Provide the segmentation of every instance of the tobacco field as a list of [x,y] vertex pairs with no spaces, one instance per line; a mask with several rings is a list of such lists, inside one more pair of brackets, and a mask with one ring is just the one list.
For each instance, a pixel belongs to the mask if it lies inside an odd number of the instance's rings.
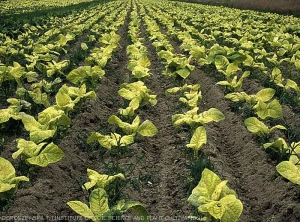
[[300,19],[296,17],[271,13],[165,0],[127,0],[11,1],[0,1],[0,221],[139,221],[274,222],[300,222]]

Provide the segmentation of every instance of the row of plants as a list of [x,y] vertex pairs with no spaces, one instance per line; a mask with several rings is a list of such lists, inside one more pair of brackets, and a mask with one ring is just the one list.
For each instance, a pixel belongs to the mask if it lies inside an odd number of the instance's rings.
[[190,64],[190,58],[186,58],[186,55],[176,53],[175,50],[166,37],[161,31],[155,20],[151,19],[141,8],[143,19],[146,25],[147,32],[151,35],[150,39],[153,43],[153,46],[156,48],[158,56],[165,61],[165,68],[164,74],[175,79],[186,79],[193,70],[194,66]]
[[[108,183],[116,178],[120,178],[123,180],[131,175],[124,176],[128,173],[119,165],[119,159],[130,149],[130,145],[134,143],[136,137],[145,136],[154,136],[157,132],[156,126],[149,120],[142,121],[137,113],[141,107],[149,104],[156,105],[156,95],[151,94],[150,90],[146,87],[141,79],[145,79],[149,75],[138,78],[136,70],[141,66],[139,60],[143,55],[143,59],[147,59],[147,51],[138,51],[142,48],[142,43],[139,37],[139,22],[137,16],[136,6],[133,1],[132,11],[130,14],[130,20],[128,33],[132,44],[127,47],[127,52],[130,58],[128,64],[128,68],[131,72],[133,79],[139,79],[140,80],[121,84],[118,94],[125,100],[125,107],[120,108],[116,115],[112,115],[107,119],[108,123],[116,125],[110,133],[104,135],[100,132],[93,132],[87,140],[88,145],[97,141],[100,146],[106,149],[110,152],[111,158],[116,169],[114,170],[120,170],[115,175],[111,176],[100,174],[95,171],[88,169],[88,175],[92,182],[85,183],[83,188],[87,190],[94,187],[89,197],[89,201],[90,207],[83,202],[75,201],[68,202],[68,205],[78,214],[95,221],[109,221],[114,217],[119,216],[121,220],[123,214],[129,210],[134,211],[141,221],[149,221],[149,216],[147,211],[142,203],[135,201],[130,201],[120,200],[114,205],[112,201],[108,199],[105,188],[110,184]],[[121,40],[119,36],[117,41]]]
[[132,43],[127,47],[126,51],[128,55],[129,59],[129,63],[127,67],[132,73],[133,78],[142,80],[150,76],[150,72],[149,68],[150,66],[150,62],[147,56],[147,49],[144,45],[142,41],[143,39],[139,38],[140,32],[141,21],[139,18],[137,10],[136,5],[134,5],[134,9],[131,13],[130,18],[131,20],[129,24],[129,36]]
[[[191,165],[196,162],[204,162],[205,157],[201,150],[207,142],[207,135],[205,125],[210,122],[218,122],[224,119],[225,117],[217,108],[210,108],[209,110],[199,113],[199,104],[202,100],[202,95],[199,84],[190,85],[186,83],[188,75],[192,72],[193,66],[189,65],[190,58],[185,60],[185,67],[180,67],[186,70],[187,75],[182,76],[179,73],[181,81],[177,82],[182,86],[171,88],[166,91],[166,95],[177,94],[180,96],[179,101],[184,104],[183,113],[173,115],[172,120],[173,126],[177,127],[181,125],[186,129],[188,129],[190,141],[185,146],[193,151],[193,156],[191,161]],[[196,207],[201,216],[201,220],[206,221],[237,221],[242,212],[243,206],[241,201],[237,197],[236,193],[226,185],[227,181],[223,181],[214,173],[206,168],[197,170],[203,170],[197,174],[201,174],[198,185],[192,190],[192,193],[188,199],[191,204]],[[157,46],[157,36],[163,41],[170,51],[174,50],[167,37],[162,34],[159,27],[155,22],[155,18],[160,19],[164,15],[152,14],[152,12],[149,5],[142,5],[141,2],[140,13],[144,17],[148,32],[153,45]],[[157,53],[162,59],[166,59],[163,54],[169,53],[163,48],[156,47]],[[147,14],[148,10],[148,14],[153,15],[152,20]],[[191,219],[197,219],[197,216],[191,216]],[[167,59],[167,64],[171,64]],[[171,66],[166,66],[167,70]],[[174,66],[174,60],[179,61],[174,59],[172,63]],[[183,58],[184,54],[179,57]],[[170,77],[174,77],[172,74]]]

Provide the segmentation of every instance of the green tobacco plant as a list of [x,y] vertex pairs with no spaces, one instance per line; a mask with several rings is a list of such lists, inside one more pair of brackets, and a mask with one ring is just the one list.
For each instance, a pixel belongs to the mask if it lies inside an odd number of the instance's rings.
[[111,33],[106,33],[102,34],[102,35],[99,40],[102,44],[109,45],[117,45],[115,46],[116,48],[119,41],[121,38],[122,37],[114,32],[109,32]]
[[[180,87],[176,87],[168,89],[165,94],[167,95],[179,92],[183,93],[183,96],[179,98],[179,101],[187,105],[191,108],[193,108],[197,106],[198,104],[202,99],[202,94],[200,90],[200,84],[190,85],[185,84],[184,86]],[[190,91],[187,91],[188,90]]]
[[231,189],[226,185],[228,181],[226,180],[222,181],[217,175],[208,169],[204,169],[201,179],[198,185],[193,189],[192,193],[187,201],[197,208],[200,213],[205,214],[203,220],[207,222],[236,222],[240,216],[243,210],[243,205],[241,201],[237,197],[235,191]]
[[276,167],[277,172],[285,178],[292,182],[293,183],[300,185],[300,161],[298,157],[298,156],[300,153],[299,151],[298,154],[292,155],[289,160],[290,161],[283,161],[279,163]]
[[92,66],[94,67],[88,66],[81,66],[73,70],[67,75],[67,79],[76,85],[80,86],[84,84],[89,88],[87,89],[96,89],[98,85],[98,81],[105,75],[105,71],[99,66]]
[[23,139],[18,139],[17,141],[17,145],[18,151],[14,152],[12,155],[13,159],[17,159],[21,154],[23,160],[24,158],[26,162],[26,163],[30,165],[34,165],[42,167],[45,167],[50,164],[53,163],[60,161],[64,156],[63,152],[58,146],[53,143],[48,144],[44,142],[44,143],[35,144],[35,143],[31,141],[27,141]]
[[296,184],[300,185],[300,158],[299,160],[300,152],[300,142],[296,142],[298,143],[292,143],[289,149],[290,156],[289,161],[283,161],[279,163],[276,167],[276,169],[278,172],[280,174],[285,178]]
[[[82,50],[87,51],[88,49],[88,47],[86,43],[84,42],[82,42],[81,45],[80,45]],[[91,42],[91,41],[90,40],[90,42]]]
[[[31,84],[30,88],[31,89],[26,91],[30,94],[30,91],[34,91],[33,90],[38,88],[42,92],[46,92],[46,95],[52,93],[52,92],[56,92],[59,90],[54,87],[56,86],[63,81],[62,80],[59,76],[52,81],[48,82],[48,81],[44,79],[36,83]],[[23,96],[24,97],[24,90],[27,90],[23,88],[19,88],[18,90],[20,90],[19,96]],[[32,98],[37,100],[39,98]],[[44,97],[43,95],[42,93],[42,97]],[[48,99],[47,96],[46,98]],[[42,100],[44,99],[39,99]]]
[[183,124],[187,124],[193,128],[200,126],[213,121],[218,122],[225,119],[225,117],[222,112],[215,108],[210,108],[210,109],[199,114],[197,113],[199,109],[199,107],[195,107],[184,114],[176,114],[172,116],[172,122],[174,126],[178,126]]
[[136,116],[132,123],[132,124],[125,122],[124,123],[121,119],[114,115],[111,115],[108,120],[109,123],[112,124],[116,124],[122,129],[125,134],[130,135],[134,135],[134,137],[137,133],[143,136],[154,136],[157,132],[158,131],[156,127],[151,121],[147,120],[146,120],[142,123],[140,123],[140,119],[139,116]]
[[233,92],[239,91],[242,87],[242,83],[244,79],[250,75],[250,71],[245,71],[239,79],[238,81],[238,76],[236,75],[232,78],[228,79],[224,81],[220,81],[215,84],[225,86],[231,91],[235,91]]
[[269,118],[267,117],[273,118],[277,118],[281,116],[282,116],[282,108],[278,100],[276,99],[272,100],[271,102],[267,103],[274,95],[275,94],[275,90],[271,88],[267,88],[259,91],[257,94],[253,95],[248,95],[244,92],[240,92],[230,93],[225,96],[225,98],[229,99],[234,102],[247,102],[251,107],[251,108],[255,110],[259,118],[264,119]]
[[92,50],[90,55],[85,60],[86,63],[90,65],[94,66],[95,64],[103,69],[104,68],[111,57],[112,55],[112,53],[116,47],[113,45],[107,45],[109,46],[99,48],[95,48]]
[[99,141],[97,142],[103,147],[110,150],[114,147],[125,147],[133,143],[134,141],[134,135],[129,135],[121,136],[120,134],[114,133],[110,133],[110,135],[102,135],[101,133],[97,132],[93,132],[87,140],[88,145],[89,144],[95,141]]
[[30,132],[30,140],[36,143],[39,143],[54,136],[59,125],[60,126],[68,126],[72,123],[69,117],[65,115],[64,111],[61,110],[54,106],[51,107],[49,107],[38,114],[38,122],[33,116],[23,113],[21,115],[21,119],[23,123],[26,130]]
[[131,107],[129,106],[125,108],[120,108],[118,113],[122,116],[123,116],[129,119],[130,118],[134,115],[134,109]]
[[128,67],[128,69],[132,71],[132,74],[135,79],[143,79],[150,76],[149,68],[144,66],[144,63],[148,60],[141,58],[140,59],[130,63]]
[[150,71],[148,67],[150,66],[150,62],[147,56],[148,55],[142,55],[137,58],[130,60],[127,67],[132,73],[133,77],[136,79],[142,79],[150,76]]
[[97,188],[90,193],[89,200],[89,206],[81,201],[70,201],[66,204],[74,211],[78,214],[95,222],[106,222],[115,221],[115,217],[121,220],[123,214],[130,210],[136,213],[140,217],[142,222],[148,222],[148,213],[145,207],[139,202],[135,201],[131,201],[125,202],[125,200],[121,200],[114,206],[109,208],[109,203],[108,196],[106,192],[103,188]]
[[49,107],[50,105],[48,95],[45,91],[44,93],[43,83],[42,82],[40,83],[35,83],[30,86],[30,90],[27,90],[23,88],[19,88],[18,91],[18,95],[22,98],[26,98],[25,94],[29,95],[34,103],[43,105],[45,107]]
[[58,62],[57,62],[53,60],[51,62],[47,62],[47,64],[46,65],[42,64],[39,67],[40,71],[42,71],[48,76],[46,77],[51,77],[56,74],[58,76],[64,75],[63,74],[63,70],[67,68],[68,67],[70,62],[69,60],[65,60]]
[[205,46],[194,45],[189,49],[188,49],[190,54],[196,61],[200,66],[202,66],[210,64],[210,63],[207,59],[206,50]]
[[300,162],[299,158],[300,152],[300,142],[292,142],[289,146],[283,138],[278,138],[275,142],[266,143],[263,145],[265,149],[271,149],[275,152],[280,154],[281,157],[280,160],[287,158],[289,160],[281,161],[276,167],[277,172],[285,178],[296,184],[300,185]]
[[137,79],[142,79],[146,77],[150,76],[150,72],[149,68],[150,64],[150,61],[147,56],[147,48],[144,46],[143,46],[141,42],[137,42],[133,44],[128,46],[126,50],[128,55],[129,55],[130,60],[127,67],[132,73],[133,77]]
[[[284,83],[284,78],[281,71],[278,67],[274,67],[271,73],[267,72],[266,73],[270,79],[270,81],[274,83],[277,86],[283,88],[285,88]],[[287,88],[290,86],[286,86]]]
[[249,95],[244,92],[238,92],[230,93],[225,96],[225,98],[230,100],[234,102],[246,102],[252,107],[253,107],[259,102],[257,101],[267,102],[272,99],[275,94],[276,91],[274,89],[270,88],[265,88],[261,90],[256,94],[252,95]]
[[[25,54],[25,60],[31,64],[26,65],[27,70],[33,73],[35,73],[36,69],[43,73],[45,72],[43,63],[52,61],[53,59],[49,53],[41,54],[40,54],[33,52],[33,54],[27,55],[29,54]],[[54,55],[59,55],[59,53]]]
[[[171,45],[167,39],[157,39],[155,38],[157,37],[156,36],[151,37],[153,38],[149,38],[152,40],[155,39],[157,40],[153,41],[155,42],[152,43],[158,53],[159,52],[165,50],[171,51],[173,50],[173,46]],[[160,32],[159,34],[161,34]]]
[[[276,139],[276,141],[263,144],[263,147],[266,149],[272,149],[274,152],[283,154],[288,153],[289,153],[290,150],[292,150],[288,145],[284,139],[280,137]],[[293,144],[292,145],[293,147]]]
[[21,115],[20,111],[24,109],[30,109],[31,105],[31,104],[24,100],[19,100],[15,98],[10,98],[6,101],[11,104],[5,109],[0,109],[0,124],[3,123],[8,122],[10,118],[14,119],[15,120],[21,120]]
[[190,64],[192,57],[187,58],[183,55],[177,54],[175,54],[170,51],[161,50],[158,54],[159,56],[160,57],[166,60],[166,69],[164,72],[167,76],[174,77],[180,76],[181,78],[186,79],[194,69],[194,66]]
[[16,177],[16,173],[15,169],[11,163],[7,160],[2,157],[0,157],[0,200],[6,200],[12,197],[12,195],[16,192],[18,184],[20,181],[24,181],[28,182],[29,180],[27,177],[23,176]]
[[98,141],[101,146],[110,150],[114,147],[124,147],[129,145],[133,143],[135,138],[136,134],[139,134],[143,136],[153,136],[157,133],[157,129],[153,123],[151,121],[147,120],[140,124],[140,119],[138,115],[133,121],[132,124],[125,122],[124,123],[121,119],[114,115],[113,115],[109,117],[108,122],[111,124],[117,124],[123,131],[126,135],[122,136],[120,134],[114,133],[110,133],[110,135],[102,135],[101,133],[97,132],[93,132],[87,141],[88,144],[94,142],[94,141]]
[[[198,51],[200,49],[198,48],[199,42],[195,39],[193,39],[190,33],[191,31],[191,33],[194,31],[190,30],[190,32],[188,31],[179,31],[177,34],[178,40],[179,38],[182,43],[180,47],[180,49],[182,49],[188,52],[190,52],[195,46],[196,50],[194,51]],[[205,47],[202,48],[204,48],[204,53],[203,53],[205,56]],[[200,58],[192,56],[197,60],[196,58]],[[203,58],[205,57],[204,55]],[[183,22],[182,24],[184,24]],[[192,54],[191,52],[190,54]]]
[[13,81],[17,82],[20,87],[22,85],[21,81],[21,77],[27,72],[25,72],[25,68],[20,65],[19,63],[15,62],[13,62],[13,66],[3,66],[5,65],[0,66],[0,86],[2,86],[3,82],[8,81]]
[[284,86],[284,90],[287,91],[290,89],[292,89],[296,91],[294,92],[300,93],[300,89],[297,83],[294,81],[290,79],[286,79],[286,82]]
[[54,39],[55,44],[54,46],[54,50],[57,51],[61,51],[61,50],[65,52],[66,54],[67,52],[67,50],[66,50],[62,47],[66,46],[67,43],[75,38],[75,34],[74,34],[70,32],[69,31],[66,35],[60,34]]
[[133,111],[137,109],[141,106],[143,106],[149,103],[153,106],[157,103],[156,95],[154,95],[150,94],[150,90],[146,87],[142,81],[136,81],[138,82],[128,83],[124,83],[122,84],[118,93],[120,96],[130,101],[129,106],[133,108]]
[[184,97],[180,97],[179,100],[181,102],[185,104],[189,107],[192,108],[197,107],[199,102],[202,101],[202,95],[201,91],[197,91],[199,92],[186,92],[184,93]]
[[187,92],[185,91],[190,90],[190,93],[197,92],[200,88],[200,84],[191,85],[185,84],[183,86],[179,87],[175,87],[167,89],[165,93],[166,95],[167,96],[171,94],[175,94],[181,92],[179,93]]
[[244,121],[246,126],[249,131],[259,136],[260,137],[268,137],[271,133],[273,131],[276,129],[280,129],[285,130],[287,129],[283,126],[281,125],[276,125],[270,128],[267,126],[262,122],[255,117],[252,117],[245,119],[245,121]]
[[99,40],[103,45],[103,47],[99,48],[94,48],[91,52],[90,56],[85,59],[86,62],[91,65],[97,64],[101,69],[105,67],[108,61],[111,57],[112,56],[112,52],[118,47],[118,43],[121,37],[113,31],[111,32],[102,34],[102,35]]
[[269,103],[268,104],[262,101],[258,101],[256,105],[253,107],[255,110],[258,117],[262,119],[266,119],[268,117],[274,118],[278,118],[282,116],[282,108],[278,100],[276,98]]
[[56,99],[56,105],[59,109],[64,110],[67,114],[74,109],[75,105],[81,101],[81,99],[87,98],[91,98],[96,99],[96,92],[92,91],[87,92],[86,85],[84,84],[79,87],[70,87],[66,85],[63,85],[59,90],[55,97]]
[[56,78],[52,81],[49,82],[44,79],[39,83],[41,84],[44,91],[49,94],[55,92],[59,91],[58,90],[57,88],[58,88],[60,82],[61,84],[62,80],[62,79],[58,77],[59,78]]
[[87,169],[87,174],[90,181],[85,183],[82,188],[88,190],[94,187],[97,188],[101,188],[105,189],[111,182],[118,178],[125,180],[125,176],[121,173],[117,174],[112,176],[104,174],[100,174],[96,171],[91,169]]
[[80,201],[70,201],[66,204],[73,210],[80,215],[85,217],[95,222],[104,222],[115,221],[116,216],[121,221],[121,216],[129,210],[134,211],[141,219],[141,221],[148,222],[148,215],[147,211],[143,205],[139,202],[135,201],[131,201],[125,202],[125,200],[120,200],[115,206],[111,207],[108,198],[105,188],[114,180],[118,178],[125,180],[125,176],[120,173],[113,176],[102,174],[90,169],[87,169],[87,173],[90,181],[84,184],[83,188],[88,190],[94,187],[97,188],[91,191],[89,198],[89,206],[84,203]]
[[187,147],[193,149],[194,151],[194,157],[197,157],[198,153],[198,152],[202,147],[204,145],[207,143],[207,136],[205,127],[201,126],[199,126],[194,132],[191,139],[189,144],[187,144]]

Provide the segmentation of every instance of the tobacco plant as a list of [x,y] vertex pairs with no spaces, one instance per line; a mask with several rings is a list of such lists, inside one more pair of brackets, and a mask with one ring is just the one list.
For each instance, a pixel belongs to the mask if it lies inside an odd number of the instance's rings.
[[183,114],[176,114],[172,116],[172,122],[174,126],[178,126],[184,124],[186,124],[192,127],[192,129],[198,126],[201,126],[205,124],[213,121],[214,122],[218,122],[224,119],[225,118],[222,112],[215,108],[211,108],[208,110],[198,114],[199,107],[196,107],[192,109]]
[[62,126],[66,127],[70,125],[71,121],[69,117],[61,110],[54,106],[51,106],[38,114],[38,120],[36,120],[33,116],[23,113],[21,115],[21,119],[23,123],[26,130],[30,132],[30,140],[36,143],[39,143],[54,136],[58,128],[58,126]]
[[139,202],[135,201],[128,201],[122,200],[118,201],[116,205],[111,207],[109,202],[108,195],[105,189],[111,182],[117,178],[125,179],[124,175],[119,173],[119,174],[112,176],[101,174],[91,169],[87,169],[88,176],[91,181],[84,184],[83,188],[88,190],[94,187],[96,188],[91,191],[89,198],[89,206],[81,201],[70,201],[66,204],[73,210],[80,215],[85,217],[95,222],[107,222],[114,221],[117,216],[120,221],[123,214],[130,210],[136,213],[141,219],[141,221],[148,222],[148,213],[144,205]]
[[143,121],[145,122],[140,123],[140,117],[138,116],[135,117],[132,123],[132,124],[125,122],[123,122],[120,118],[115,115],[111,115],[108,120],[109,123],[112,124],[116,124],[122,129],[125,134],[130,135],[134,135],[134,137],[137,133],[143,136],[153,136],[157,133],[157,129],[155,125],[150,121],[148,120]]
[[29,180],[27,177],[23,176],[16,176],[15,168],[13,166],[10,162],[2,157],[0,157],[0,200],[7,200],[12,197],[12,195],[16,192],[18,185],[18,184],[20,181],[24,181],[28,182]]
[[249,71],[245,71],[239,79],[237,75],[232,78],[230,78],[226,80],[217,82],[216,84],[219,85],[226,86],[229,91],[234,91],[234,92],[238,91],[242,88],[242,84],[243,80],[249,76],[250,74],[250,72]]
[[144,82],[140,81],[136,81],[138,82],[128,83],[123,83],[120,88],[118,92],[119,95],[127,100],[129,100],[129,106],[134,110],[138,109],[140,107],[145,105],[149,103],[153,106],[157,103],[156,95],[150,94],[151,93],[149,89],[144,85]]
[[204,169],[202,173],[201,179],[198,185],[193,189],[192,193],[187,201],[197,208],[200,213],[204,215],[201,221],[212,222],[236,222],[240,216],[243,210],[243,205],[241,201],[237,197],[235,191],[231,189],[226,185],[228,181],[226,180],[222,181],[217,175],[208,169]]
[[73,83],[78,86],[85,84],[89,90],[93,90],[97,88],[99,80],[104,76],[105,72],[100,66],[92,66],[94,67],[88,66],[81,66],[77,68],[72,70],[67,76],[67,80],[71,81]]
[[197,107],[198,103],[202,100],[202,94],[200,88],[200,84],[190,85],[185,84],[181,87],[176,87],[168,89],[165,94],[167,95],[176,93],[180,92],[182,96],[179,99],[179,101],[185,104],[191,108]]
[[192,57],[187,58],[183,55],[177,54],[175,54],[170,51],[160,50],[162,51],[158,52],[158,56],[166,60],[166,67],[165,65],[166,70],[164,72],[167,76],[174,77],[174,78],[178,76],[182,78],[182,79],[186,79],[194,69],[194,66],[190,64]]
[[21,120],[21,111],[30,109],[31,105],[31,104],[26,101],[22,100],[19,100],[15,98],[10,98],[6,101],[11,104],[5,109],[0,109],[0,124],[8,122],[11,118],[15,120]]
[[96,92],[92,91],[87,92],[86,86],[87,85],[83,84],[79,87],[70,87],[66,85],[63,85],[59,90],[55,97],[56,101],[56,107],[62,110],[67,114],[75,108],[75,105],[79,103],[82,99],[87,98],[91,98],[96,99]]
[[234,102],[247,102],[250,106],[256,113],[259,118],[264,119],[269,118],[267,117],[273,118],[277,118],[281,116],[282,116],[282,108],[278,100],[274,98],[271,102],[267,102],[275,95],[275,90],[271,88],[267,88],[260,90],[257,94],[253,95],[249,95],[244,92],[240,92],[230,93],[225,96],[225,98],[229,99]]
[[288,161],[283,161],[279,163],[276,167],[277,172],[283,176],[283,177],[296,184],[300,185],[300,158],[299,160],[300,150],[298,149],[294,151],[294,152],[290,157]]
[[279,154],[280,154],[281,158],[280,157],[281,160],[287,157],[288,157],[288,160],[281,161],[276,167],[277,172],[285,178],[294,183],[300,185],[300,161],[299,157],[300,153],[300,142],[294,142],[289,145],[286,142],[283,138],[278,138],[275,142],[266,143],[263,145],[265,149],[271,149],[275,152]]
[[45,142],[37,144],[31,141],[27,141],[23,139],[18,139],[17,142],[17,146],[18,150],[12,154],[13,159],[17,159],[21,154],[23,161],[24,159],[26,163],[30,165],[34,165],[42,167],[46,167],[48,165],[59,161],[64,157],[64,153],[58,146],[53,143],[48,144]]
[[280,125],[276,125],[270,128],[263,123],[263,122],[259,120],[255,117],[250,117],[246,119],[244,121],[247,128],[250,132],[254,133],[258,136],[261,137],[265,137],[265,138],[269,137],[270,134],[276,129],[286,130],[286,128],[284,126]]
[[194,157],[196,157],[198,156],[198,152],[202,147],[204,145],[207,143],[207,137],[206,130],[204,126],[198,126],[200,127],[196,128],[189,143],[189,144],[185,145],[189,148],[193,149],[194,151]]
[[140,123],[140,119],[139,116],[136,116],[132,123],[123,122],[121,119],[114,115],[113,115],[109,117],[108,122],[111,124],[116,124],[122,129],[125,134],[124,136],[121,135],[117,133],[110,133],[110,135],[102,135],[101,133],[97,132],[93,132],[90,136],[87,141],[88,144],[97,141],[99,142],[101,146],[110,150],[114,147],[125,147],[133,143],[135,138],[136,134],[140,134],[142,136],[153,136],[157,133],[157,129],[154,124],[150,121],[146,120],[142,123]]
[[117,148],[124,147],[125,147],[133,143],[134,141],[134,135],[126,135],[122,136],[119,134],[115,133],[111,133],[108,135],[102,135],[101,133],[97,132],[93,132],[89,137],[87,140],[88,145],[89,144],[95,141],[99,141],[97,142],[103,147],[110,150],[114,147],[119,147]]
[[9,81],[15,81],[20,87],[22,84],[21,79],[22,77],[25,73],[25,68],[20,65],[19,63],[15,62],[14,61],[13,66],[8,66],[0,65],[0,88],[4,82]]
[[105,188],[113,181],[118,178],[125,180],[125,176],[121,173],[117,174],[112,176],[104,174],[100,174],[96,171],[91,169],[87,169],[87,174],[90,181],[85,183],[82,187],[84,189],[88,190],[94,187],[97,188]]
[[106,192],[103,188],[97,188],[92,191],[89,197],[89,206],[81,201],[69,201],[67,204],[70,208],[78,214],[95,222],[107,222],[114,221],[116,217],[121,219],[123,214],[130,210],[136,213],[140,217],[142,222],[148,222],[148,214],[146,209],[142,203],[135,201],[129,201],[125,202],[125,200],[120,200],[114,207],[109,207],[109,203],[108,196]]

